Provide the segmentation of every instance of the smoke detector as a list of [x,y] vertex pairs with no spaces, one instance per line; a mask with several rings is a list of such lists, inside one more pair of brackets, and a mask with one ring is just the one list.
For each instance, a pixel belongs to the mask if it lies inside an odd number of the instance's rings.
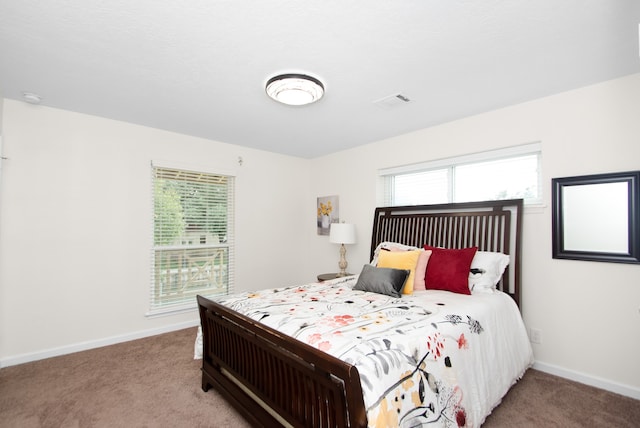
[[41,103],[42,99],[39,95],[34,93],[28,92],[23,92],[23,100],[28,103],[36,105]]

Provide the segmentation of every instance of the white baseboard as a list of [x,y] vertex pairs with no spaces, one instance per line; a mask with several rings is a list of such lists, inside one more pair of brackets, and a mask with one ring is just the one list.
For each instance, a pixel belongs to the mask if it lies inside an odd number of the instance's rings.
[[83,342],[66,346],[5,358],[0,360],[0,368],[21,364],[44,359],[72,353],[101,347],[129,341],[157,335],[196,326],[199,325],[200,320],[193,320],[158,328],[141,331],[91,341]]
[[584,384],[602,389],[632,398],[640,400],[640,388],[615,382],[605,379],[553,365],[542,362],[536,361],[533,366],[534,369]]

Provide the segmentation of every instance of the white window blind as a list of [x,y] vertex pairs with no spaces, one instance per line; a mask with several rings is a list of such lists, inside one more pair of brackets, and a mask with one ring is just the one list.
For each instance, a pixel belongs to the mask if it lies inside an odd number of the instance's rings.
[[234,180],[232,176],[152,166],[153,218],[152,279],[150,298],[150,314],[166,312],[196,307],[196,295],[214,296],[232,293],[234,273]]
[[526,204],[540,203],[542,199],[541,188],[541,147],[539,142],[519,146],[405,166],[384,169],[378,172],[383,179],[383,205],[407,205],[430,204],[523,198]]

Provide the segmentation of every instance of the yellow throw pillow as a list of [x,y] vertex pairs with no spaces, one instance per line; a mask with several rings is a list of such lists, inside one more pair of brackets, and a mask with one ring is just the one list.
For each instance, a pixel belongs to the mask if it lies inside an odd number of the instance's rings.
[[402,294],[413,294],[414,280],[417,263],[422,250],[413,250],[411,251],[380,251],[378,258],[377,267],[404,269],[410,270],[411,272],[405,283]]

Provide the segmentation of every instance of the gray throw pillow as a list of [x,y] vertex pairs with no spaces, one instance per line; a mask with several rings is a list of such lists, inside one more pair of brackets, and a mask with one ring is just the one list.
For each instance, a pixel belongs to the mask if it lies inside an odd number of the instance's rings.
[[365,264],[360,274],[357,282],[353,289],[357,290],[373,292],[388,295],[394,297],[401,297],[402,290],[407,279],[410,273],[410,270],[387,268],[380,268]]

